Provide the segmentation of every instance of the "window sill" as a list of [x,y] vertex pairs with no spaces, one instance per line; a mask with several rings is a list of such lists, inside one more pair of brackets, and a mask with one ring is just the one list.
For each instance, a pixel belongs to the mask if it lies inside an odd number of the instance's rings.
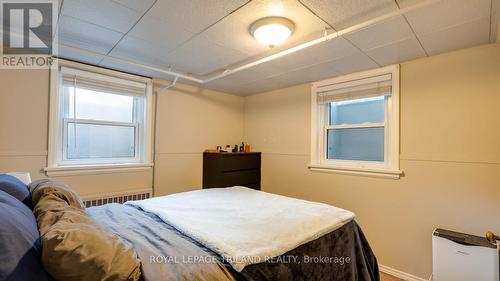
[[142,164],[144,163],[136,164],[130,164],[116,164],[94,165],[65,166],[53,167],[48,167],[44,169],[47,176],[61,176],[84,175],[106,174],[113,173],[120,173],[142,171],[148,170],[152,168],[154,164]]
[[363,176],[394,179],[399,179],[403,173],[403,172],[399,170],[376,168],[350,167],[331,166],[315,164],[311,164],[307,166],[311,171],[316,172],[322,172],[337,173],[342,174]]

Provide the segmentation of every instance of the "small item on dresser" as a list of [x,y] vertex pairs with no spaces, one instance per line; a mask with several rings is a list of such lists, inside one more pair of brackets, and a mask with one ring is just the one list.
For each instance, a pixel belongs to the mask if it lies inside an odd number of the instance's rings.
[[232,150],[233,153],[238,152],[238,146],[236,143],[234,147]]
[[219,153],[220,152],[222,151],[222,146],[217,146],[216,149]]
[[244,142],[242,142],[240,147],[239,148],[239,152],[244,152],[244,148],[245,148]]
[[251,152],[251,148],[250,145],[245,145],[244,153],[245,152]]
[[230,145],[226,145],[224,153],[225,152],[231,152],[231,150],[232,150]]

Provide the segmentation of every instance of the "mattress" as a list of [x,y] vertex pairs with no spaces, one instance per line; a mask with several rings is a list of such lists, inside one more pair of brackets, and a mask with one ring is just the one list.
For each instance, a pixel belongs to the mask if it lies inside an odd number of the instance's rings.
[[136,207],[117,204],[108,204],[103,206],[88,208],[87,213],[110,232],[122,238],[133,246],[137,252],[142,264],[142,269],[145,280],[156,281],[179,280],[330,280],[352,281],[356,280],[379,281],[377,260],[360,228],[354,220],[333,231],[283,254],[260,263],[249,265],[240,272],[235,271],[222,257],[184,234],[171,225],[165,222],[155,214],[146,212]]
[[125,203],[155,214],[165,222],[218,254],[231,264],[236,271],[240,272],[247,266],[255,263],[259,263],[271,257],[279,256],[338,228],[355,218],[354,213],[331,205],[288,197],[256,190],[241,186],[234,186],[226,188],[213,188],[196,190]]

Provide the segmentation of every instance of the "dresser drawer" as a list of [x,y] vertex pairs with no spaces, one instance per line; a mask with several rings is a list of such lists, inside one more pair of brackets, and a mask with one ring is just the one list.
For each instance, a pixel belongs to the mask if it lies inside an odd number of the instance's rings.
[[203,188],[212,188],[236,186],[244,186],[259,190],[260,189],[261,163],[261,152],[225,153],[215,153],[205,152],[203,155]]
[[230,186],[236,186],[234,185],[244,186],[248,184],[253,184],[260,183],[260,170],[244,170],[240,171],[224,172],[220,175],[220,181],[221,185],[225,187]]
[[223,155],[222,160],[222,165],[221,170],[225,172],[230,171],[244,170],[255,169],[260,169],[260,154],[249,154],[233,155],[227,154],[229,155]]

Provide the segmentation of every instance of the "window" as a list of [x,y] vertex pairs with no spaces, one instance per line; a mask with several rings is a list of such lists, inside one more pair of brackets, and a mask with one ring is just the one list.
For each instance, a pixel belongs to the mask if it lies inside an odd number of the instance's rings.
[[391,66],[383,68],[322,81],[315,83],[312,90],[312,125],[311,161],[310,170],[328,171],[396,178],[400,177],[399,164],[399,66]]
[[114,171],[135,168],[146,168],[151,167],[151,79],[131,75],[105,69],[68,62],[60,60],[57,69],[51,72],[51,101],[49,163],[46,172],[54,174],[68,174],[110,169]]

